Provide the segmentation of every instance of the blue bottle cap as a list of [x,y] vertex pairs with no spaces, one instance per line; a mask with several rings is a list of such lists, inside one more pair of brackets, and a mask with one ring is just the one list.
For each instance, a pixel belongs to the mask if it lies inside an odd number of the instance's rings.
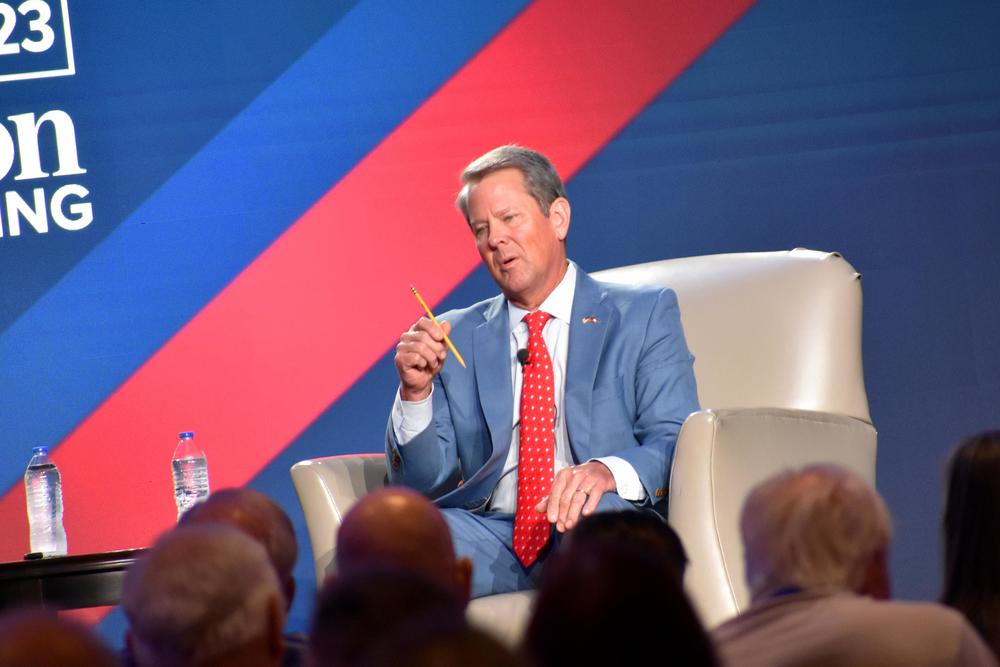
[[33,448],[33,454],[37,454],[48,453],[48,447],[46,446],[38,446]]
[[187,438],[192,438],[196,435],[194,434],[196,433],[188,431],[190,432],[181,432],[178,437],[182,439]]

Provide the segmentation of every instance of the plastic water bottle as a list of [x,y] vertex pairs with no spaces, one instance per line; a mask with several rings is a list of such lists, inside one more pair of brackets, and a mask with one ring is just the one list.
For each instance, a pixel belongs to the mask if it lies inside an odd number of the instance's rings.
[[206,458],[204,453],[194,441],[195,432],[181,432],[179,436],[179,440],[173,454],[172,463],[172,471],[174,487],[174,494],[179,520],[184,513],[197,503],[207,498],[209,494],[209,483]]
[[30,548],[32,552],[38,552],[46,556],[67,555],[67,538],[63,523],[63,503],[61,477],[56,465],[50,460],[47,446],[33,448],[33,454],[24,476],[28,519],[30,528]]

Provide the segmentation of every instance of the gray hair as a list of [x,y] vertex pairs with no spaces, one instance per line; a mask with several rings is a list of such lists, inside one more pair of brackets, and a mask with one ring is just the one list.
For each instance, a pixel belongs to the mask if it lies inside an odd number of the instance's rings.
[[520,171],[524,179],[525,189],[538,204],[543,214],[548,217],[551,204],[558,198],[566,198],[566,192],[561,179],[549,159],[539,152],[513,144],[498,147],[475,159],[462,171],[461,180],[463,186],[456,199],[456,205],[469,223],[468,197],[470,189],[488,175],[499,170],[513,168]]
[[233,527],[217,524],[181,526],[165,534],[144,557],[129,569],[124,585],[122,605],[130,626],[137,664],[168,667],[198,664],[248,644],[268,632],[273,613],[280,613],[282,595],[277,576],[264,548],[250,537]]
[[782,473],[762,483],[751,492],[743,506],[740,527],[743,540],[747,582],[753,600],[788,587],[820,592],[856,591],[862,586],[866,567],[872,556],[887,547],[891,536],[890,516],[883,500],[866,481],[854,473],[834,465],[813,465],[800,470]]

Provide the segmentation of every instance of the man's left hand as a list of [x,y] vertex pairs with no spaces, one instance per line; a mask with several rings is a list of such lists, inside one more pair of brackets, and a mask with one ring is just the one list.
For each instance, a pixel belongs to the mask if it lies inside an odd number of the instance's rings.
[[616,482],[609,468],[599,461],[592,461],[583,464],[563,469],[556,475],[549,495],[536,506],[536,511],[547,513],[548,522],[555,524],[558,531],[562,533],[572,528],[579,519],[581,513],[585,516],[591,514],[596,508],[604,493],[616,490]]

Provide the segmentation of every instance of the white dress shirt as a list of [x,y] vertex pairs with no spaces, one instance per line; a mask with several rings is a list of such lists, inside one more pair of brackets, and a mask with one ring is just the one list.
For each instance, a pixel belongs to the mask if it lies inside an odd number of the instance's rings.
[[[556,408],[554,473],[574,465],[565,418],[565,385],[571,315],[576,283],[576,264],[569,262],[566,273],[561,281],[538,308],[552,316],[544,325],[543,338],[553,363],[554,375],[554,399]],[[492,511],[515,513],[516,506],[519,441],[519,410],[523,371],[516,357],[517,350],[527,348],[528,328],[523,319],[529,312],[507,302],[510,325],[510,363],[513,391],[513,433],[508,454],[501,477],[487,506]],[[402,447],[431,424],[433,417],[432,396],[420,401],[402,401],[397,391],[392,413],[392,423],[397,442]],[[618,457],[609,456],[596,459],[608,467],[615,479],[618,494],[624,499],[632,501],[644,501],[646,494],[636,472],[628,462]]]

